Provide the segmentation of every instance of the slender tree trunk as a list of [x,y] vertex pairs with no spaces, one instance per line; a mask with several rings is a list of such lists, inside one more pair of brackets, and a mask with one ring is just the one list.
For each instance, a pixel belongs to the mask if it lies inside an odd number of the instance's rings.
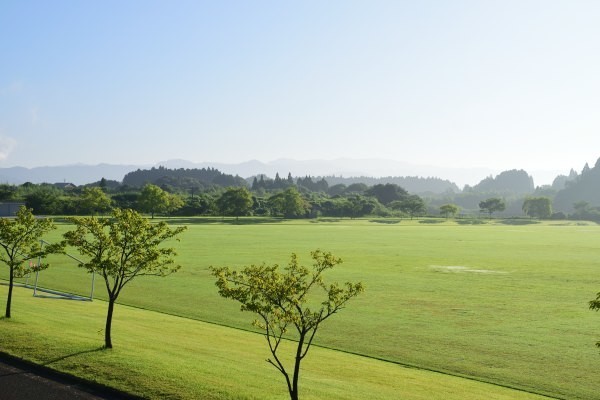
[[305,338],[305,334],[301,333],[299,338],[295,360],[294,371],[293,375],[292,388],[290,392],[290,396],[291,400],[299,400],[298,380],[299,382],[300,364],[302,359],[302,355],[303,345]]
[[6,305],[5,317],[7,318],[11,318],[11,309],[12,293],[13,289],[14,275],[13,268],[10,268],[10,272],[9,285],[8,295]]
[[109,301],[107,316],[105,330],[105,348],[112,348],[111,333],[112,318],[113,314],[115,300],[112,298],[110,298]]

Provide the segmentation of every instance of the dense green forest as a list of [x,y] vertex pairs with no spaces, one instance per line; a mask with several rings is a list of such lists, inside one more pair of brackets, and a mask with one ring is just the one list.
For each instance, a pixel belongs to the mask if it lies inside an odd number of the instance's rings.
[[[483,213],[500,217],[530,217],[562,219],[566,218],[600,220],[600,159],[592,169],[586,164],[580,174],[572,170],[568,176],[558,175],[552,185],[535,187],[531,176],[525,170],[511,170],[487,177],[474,186],[465,186],[461,191],[454,183],[437,178],[403,177],[370,178],[315,177],[294,177],[289,173],[283,177],[277,174],[273,178],[262,175],[245,178],[224,173],[214,168],[190,169],[170,169],[162,167],[134,171],[126,174],[121,182],[105,179],[79,187],[68,183],[44,184],[0,185],[0,202],[23,202],[37,214],[58,215],[101,214],[114,207],[135,209],[153,215],[206,216],[238,216],[250,215],[292,218],[337,217],[354,218],[368,216],[392,217],[439,216],[478,217]],[[492,211],[485,207],[489,199],[499,199],[502,203]]]

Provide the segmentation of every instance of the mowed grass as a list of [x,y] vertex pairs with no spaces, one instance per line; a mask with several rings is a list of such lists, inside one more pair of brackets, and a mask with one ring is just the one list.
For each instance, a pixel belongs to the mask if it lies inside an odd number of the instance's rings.
[[[284,399],[288,397],[282,375],[263,360],[268,356],[263,336],[259,334],[125,306],[117,306],[114,329],[114,349],[101,350],[103,320],[107,303],[101,301],[85,302],[33,297],[29,289],[17,288],[15,292],[14,318],[0,320],[0,330],[2,334],[1,351],[17,355],[58,370],[151,399]],[[428,400],[511,399],[534,400],[544,397],[453,376],[404,367],[390,363],[336,351],[314,347],[304,363],[301,373],[301,399],[385,399]],[[293,348],[285,342],[283,352],[291,355]],[[7,286],[0,286],[0,296],[6,296]]]
[[[499,223],[480,225],[458,225],[451,221],[433,224],[406,221],[398,222],[361,220],[277,221],[255,224],[222,223],[218,220],[190,220],[170,222],[190,224],[180,243],[172,242],[179,250],[178,262],[183,266],[181,271],[164,279],[139,279],[123,292],[120,303],[249,330],[253,315],[239,312],[238,304],[219,297],[208,269],[210,265],[227,265],[235,267],[262,262],[286,264],[292,251],[309,263],[309,251],[320,248],[343,258],[345,262],[329,275],[334,280],[363,281],[367,291],[324,325],[316,340],[319,345],[400,363],[449,373],[564,398],[597,399],[599,390],[596,373],[600,356],[593,343],[600,338],[600,315],[588,310],[587,303],[600,289],[600,227],[595,225],[553,224],[508,225]],[[90,277],[68,260],[57,258],[54,266],[40,275],[40,285],[89,294]],[[96,296],[105,298],[102,282],[96,281]]]

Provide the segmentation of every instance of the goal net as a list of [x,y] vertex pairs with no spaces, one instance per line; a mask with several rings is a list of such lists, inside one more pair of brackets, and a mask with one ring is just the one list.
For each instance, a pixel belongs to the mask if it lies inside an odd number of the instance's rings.
[[[50,267],[42,271],[34,272],[22,277],[15,278],[13,283],[17,286],[33,289],[33,296],[38,297],[47,297],[60,298],[85,301],[92,301],[94,296],[94,288],[95,274],[90,274],[78,265],[84,262],[71,254],[66,253],[64,254],[52,254],[45,257],[44,260],[38,259],[31,260],[29,266],[34,267],[41,262],[49,263]],[[5,280],[4,284],[8,284],[9,277],[8,268],[3,268],[0,274],[0,279]],[[42,241],[43,246],[49,243]]]
[[27,282],[28,286],[33,288],[33,295],[37,297],[57,297],[75,300],[88,301],[92,301],[94,296],[95,277],[94,273],[89,273],[78,265],[84,262],[71,254],[66,253],[64,254],[53,254],[46,257],[45,262],[49,263],[50,267],[44,270],[32,273]]

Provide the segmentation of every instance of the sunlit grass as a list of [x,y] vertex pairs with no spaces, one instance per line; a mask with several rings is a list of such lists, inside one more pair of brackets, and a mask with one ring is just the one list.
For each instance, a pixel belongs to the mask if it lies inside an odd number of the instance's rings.
[[[117,306],[114,325],[113,350],[104,350],[99,347],[103,343],[102,330],[106,305],[103,301],[85,302],[32,297],[30,290],[19,288],[15,292],[16,305],[13,319],[0,320],[0,330],[2,334],[1,351],[29,359],[46,366],[152,399],[286,399],[287,393],[283,379],[276,370],[264,361],[267,355],[264,338],[258,334],[124,306]],[[538,399],[542,397],[527,393],[456,377],[404,367],[390,363],[340,352],[314,347],[303,364],[301,380],[301,399],[447,399]],[[0,286],[0,296],[6,296],[6,286]],[[292,349],[289,345],[281,350],[290,354]]]
[[[251,315],[239,312],[238,304],[219,297],[207,267],[225,265],[235,267],[263,261],[285,265],[291,252],[297,252],[301,260],[308,260],[309,251],[320,248],[343,258],[345,262],[329,275],[335,280],[363,281],[367,291],[324,325],[317,338],[319,345],[388,360],[568,398],[597,398],[597,387],[595,373],[600,357],[594,343],[600,339],[600,316],[588,310],[587,304],[600,289],[600,280],[597,276],[600,230],[598,225],[566,222],[517,225],[508,222],[488,221],[480,225],[460,225],[451,220],[433,224],[404,220],[391,224],[368,220],[276,221],[263,220],[252,224],[224,222],[220,219],[187,219],[170,222],[191,224],[179,243],[171,243],[179,249],[178,262],[184,266],[181,271],[169,277],[140,280],[125,288],[120,302],[139,307],[250,330]],[[91,277],[75,267],[75,262],[61,262],[40,274],[40,284],[89,295]],[[96,296],[105,298],[104,288],[96,281]]]

